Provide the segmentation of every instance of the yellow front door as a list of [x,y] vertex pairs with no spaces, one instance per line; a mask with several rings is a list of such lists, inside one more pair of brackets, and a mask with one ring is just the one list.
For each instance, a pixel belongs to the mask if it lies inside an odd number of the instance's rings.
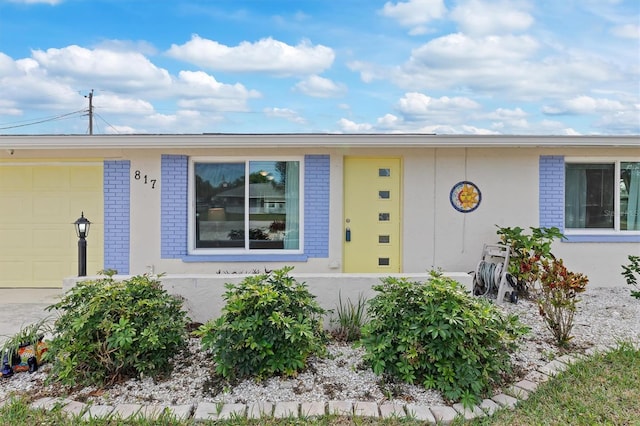
[[401,182],[401,163],[399,158],[366,158],[346,157],[344,167],[344,181],[343,268],[344,272],[353,273],[392,273],[401,272],[400,258]]

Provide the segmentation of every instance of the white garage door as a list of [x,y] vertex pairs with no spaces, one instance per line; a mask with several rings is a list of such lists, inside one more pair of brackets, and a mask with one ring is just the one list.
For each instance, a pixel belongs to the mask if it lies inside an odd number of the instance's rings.
[[101,162],[11,163],[1,162],[0,167],[0,287],[62,287],[62,278],[78,275],[78,258],[77,239],[73,224],[82,212],[93,223],[88,238],[88,253],[87,275],[93,275],[103,266],[103,170]]

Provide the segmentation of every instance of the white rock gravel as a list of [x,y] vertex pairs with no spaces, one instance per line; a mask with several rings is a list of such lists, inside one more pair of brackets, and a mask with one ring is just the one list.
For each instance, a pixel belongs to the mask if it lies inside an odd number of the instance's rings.
[[[59,387],[42,385],[50,366],[44,365],[37,373],[19,373],[10,378],[0,379],[0,402],[14,392],[28,392],[36,396],[65,396],[78,401],[112,405],[128,403],[149,404],[180,404],[204,402],[238,403],[294,401],[303,402],[336,400],[410,403],[433,406],[446,404],[438,392],[426,390],[420,386],[386,382],[361,363],[363,349],[341,344],[331,344],[328,348],[329,356],[319,359],[311,359],[308,369],[294,378],[272,378],[258,383],[250,379],[229,387],[212,379],[213,364],[208,353],[201,350],[198,339],[190,339],[188,352],[176,357],[174,370],[168,379],[155,381],[150,378],[131,380],[105,389],[87,388],[71,391]],[[581,295],[574,321],[572,352],[581,353],[593,346],[611,346],[622,340],[640,343],[640,301],[631,297],[629,288],[591,288]],[[519,315],[521,321],[531,327],[531,333],[522,340],[519,350],[511,356],[518,373],[516,381],[564,353],[554,345],[551,333],[547,330],[534,303],[522,299],[518,304],[507,303],[502,306],[505,311]]]

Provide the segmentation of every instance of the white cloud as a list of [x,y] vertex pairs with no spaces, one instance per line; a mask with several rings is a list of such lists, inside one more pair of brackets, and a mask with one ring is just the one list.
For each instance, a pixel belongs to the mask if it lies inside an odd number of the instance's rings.
[[502,0],[498,1],[468,0],[460,3],[455,7],[451,13],[452,19],[457,22],[462,32],[469,34],[481,35],[500,34],[523,31],[531,27],[534,21],[533,17],[527,12],[518,8],[522,4],[516,4]]
[[295,123],[300,124],[305,124],[307,121],[296,112],[290,109],[286,108],[280,108],[274,107],[272,108],[265,108],[263,111],[267,117],[282,118]]
[[215,41],[202,38],[197,35],[193,35],[191,40],[181,45],[173,44],[167,52],[168,56],[200,66],[206,69],[234,72],[265,72],[281,76],[296,75],[307,75],[320,73],[330,67],[334,61],[335,55],[332,49],[321,45],[312,46],[307,40],[295,46],[292,46],[269,37],[260,40],[254,43],[244,42],[234,47],[226,46]]
[[406,94],[398,101],[398,110],[406,117],[414,119],[423,119],[439,115],[438,116],[452,114],[457,115],[465,112],[462,111],[479,108],[479,104],[472,100],[464,97],[454,97],[452,98],[445,96],[438,98],[433,98],[421,93],[411,92]]
[[640,39],[640,25],[634,24],[628,24],[616,26],[612,28],[612,34],[618,37],[624,38],[635,39]]
[[520,108],[512,109],[498,108],[492,112],[486,115],[486,118],[490,119],[499,120],[507,120],[520,119],[524,118],[528,116],[528,114]]
[[94,95],[93,102],[97,113],[134,115],[141,116],[152,114],[155,112],[153,105],[147,101],[130,97],[125,97],[110,93],[100,93],[100,92]]
[[407,0],[409,1],[396,3],[390,2],[386,2],[380,13],[384,16],[396,20],[400,25],[411,28],[411,34],[416,35],[427,32],[426,24],[433,20],[442,18],[446,12],[446,8],[443,0]]
[[557,104],[549,106],[543,106],[542,111],[543,113],[551,115],[560,114],[589,114],[599,112],[603,112],[622,111],[627,109],[622,102],[608,99],[599,98],[595,98],[587,96],[580,96],[558,102]]
[[46,70],[48,75],[67,80],[72,78],[90,85],[100,82],[114,89],[118,88],[122,90],[137,89],[162,88],[171,85],[171,78],[167,71],[156,66],[140,53],[129,51],[113,51],[99,48],[91,50],[76,45],[72,45],[61,49],[53,48],[45,50],[33,50],[32,57]]
[[357,123],[353,121],[343,118],[341,118],[337,123],[339,127],[343,132],[350,133],[364,133],[371,132],[373,128],[372,124],[366,123]]
[[347,90],[346,85],[338,84],[329,79],[315,75],[311,75],[295,85],[295,90],[306,95],[314,97],[323,98],[339,97],[345,94]]
[[178,82],[179,86],[177,90],[181,96],[196,97],[239,98],[247,99],[261,97],[260,93],[254,90],[247,90],[244,85],[239,83],[233,84],[226,84],[218,82],[213,76],[201,71],[180,71],[178,77]]

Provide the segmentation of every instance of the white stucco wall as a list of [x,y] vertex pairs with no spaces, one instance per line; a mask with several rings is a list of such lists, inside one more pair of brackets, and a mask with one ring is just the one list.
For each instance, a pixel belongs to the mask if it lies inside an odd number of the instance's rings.
[[[514,147],[487,146],[482,148],[446,147],[370,147],[362,148],[346,145],[339,147],[306,147],[302,145],[276,148],[277,155],[330,154],[331,179],[330,186],[329,257],[290,264],[296,273],[340,273],[342,264],[343,218],[342,200],[343,158],[348,155],[401,157],[403,166],[403,271],[409,273],[423,273],[434,267],[450,272],[466,272],[473,269],[480,257],[483,244],[497,242],[496,226],[539,226],[538,211],[539,155],[559,155],[590,158],[602,156],[640,160],[640,148],[622,140],[626,147],[568,147],[550,148],[542,140],[540,146]],[[2,161],[67,158],[131,160],[131,174],[138,170],[150,179],[157,179],[156,189],[131,178],[131,239],[130,274],[150,272],[173,274],[214,274],[219,271],[240,272],[280,268],[286,263],[185,263],[178,259],[160,259],[161,154],[178,154],[192,156],[272,156],[275,148],[197,148],[156,147],[130,148],[123,142],[121,148],[85,148],[98,139],[87,138],[81,141],[71,140],[70,149],[46,148],[17,149],[11,154],[0,152]],[[624,285],[620,265],[625,264],[628,254],[640,255],[640,243],[555,243],[554,251],[570,269],[587,274],[594,286]],[[449,193],[453,185],[462,180],[469,180],[477,184],[482,193],[482,203],[476,211],[466,214],[455,211],[449,203]],[[88,246],[102,243],[89,236]],[[95,226],[102,226],[100,218],[91,218]],[[37,145],[39,138],[35,136],[26,141]],[[151,142],[155,135],[144,136]],[[116,140],[129,141],[125,136]]]

